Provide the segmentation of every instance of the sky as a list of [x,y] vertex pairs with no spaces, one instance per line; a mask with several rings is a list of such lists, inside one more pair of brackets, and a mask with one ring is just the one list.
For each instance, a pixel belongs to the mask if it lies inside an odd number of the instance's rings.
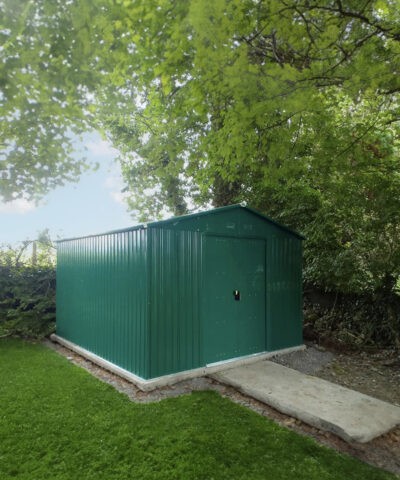
[[90,160],[99,162],[100,166],[96,172],[86,172],[77,183],[70,184],[56,189],[51,192],[37,205],[22,199],[7,203],[0,202],[0,244],[12,244],[29,239],[37,239],[37,234],[45,229],[49,229],[51,237],[53,240],[97,233],[130,226],[137,223],[128,213],[121,190],[123,185],[119,166],[115,160],[117,152],[97,134],[92,134],[85,137],[78,148],[87,147],[86,157]]

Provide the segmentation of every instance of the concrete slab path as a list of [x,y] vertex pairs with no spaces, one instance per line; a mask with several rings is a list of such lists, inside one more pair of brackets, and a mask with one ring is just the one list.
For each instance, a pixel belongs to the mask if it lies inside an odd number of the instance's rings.
[[313,376],[307,375],[297,371],[269,361],[261,361],[254,364],[234,368],[212,375],[216,380],[235,387],[242,392],[282,412],[320,429],[332,432],[347,441],[367,442],[387,432],[400,423],[400,407],[388,403]]

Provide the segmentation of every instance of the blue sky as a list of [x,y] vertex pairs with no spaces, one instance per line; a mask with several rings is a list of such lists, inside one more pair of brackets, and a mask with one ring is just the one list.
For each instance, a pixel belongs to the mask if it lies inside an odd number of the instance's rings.
[[86,155],[88,159],[99,162],[100,168],[95,172],[86,172],[77,183],[60,187],[48,194],[38,206],[25,200],[19,200],[9,203],[0,203],[0,244],[9,243],[13,244],[20,241],[36,238],[38,232],[48,228],[53,239],[78,236],[126,227],[136,223],[127,212],[121,192],[122,182],[119,167],[115,160],[116,153],[107,142],[103,141],[98,135],[94,134],[85,137],[80,147],[86,146],[87,150]]

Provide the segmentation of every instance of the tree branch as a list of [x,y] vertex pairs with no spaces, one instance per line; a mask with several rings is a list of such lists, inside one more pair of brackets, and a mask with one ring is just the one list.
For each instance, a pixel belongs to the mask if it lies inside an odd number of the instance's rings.
[[[362,13],[354,11],[346,10],[343,7],[341,0],[336,0],[338,8],[316,5],[309,5],[305,4],[295,7],[298,8],[302,8],[307,11],[320,10],[329,12],[341,15],[342,17],[346,17],[356,19],[374,28],[381,33],[388,35],[393,39],[400,42],[400,32],[393,32],[394,28],[385,27],[378,23],[370,19]],[[366,6],[362,9],[365,10]]]

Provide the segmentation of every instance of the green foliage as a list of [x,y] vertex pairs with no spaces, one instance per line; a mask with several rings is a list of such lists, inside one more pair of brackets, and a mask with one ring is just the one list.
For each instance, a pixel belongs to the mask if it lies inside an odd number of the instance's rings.
[[44,194],[53,185],[78,177],[82,164],[72,157],[67,133],[98,127],[120,150],[129,208],[145,221],[167,210],[180,214],[211,203],[217,206],[244,201],[305,234],[305,282],[329,291],[364,293],[393,287],[400,273],[399,217],[400,213],[399,119],[400,65],[400,10],[395,0],[360,1],[316,0],[305,1],[193,0],[175,2],[160,0],[80,0],[72,3],[59,0],[16,1],[4,0],[0,5],[3,20],[0,71],[0,117],[4,158],[0,163],[0,195],[7,199]]
[[2,410],[0,421],[1,454],[0,477],[5,480],[15,479],[28,480],[35,478],[59,480],[81,478],[88,480],[147,479],[214,479],[263,480],[267,479],[348,480],[365,479],[374,480],[395,479],[393,475],[319,445],[313,440],[281,427],[269,420],[212,392],[199,392],[149,404],[132,403],[127,397],[43,346],[5,339],[0,342],[0,402]]
[[0,16],[1,20],[0,41],[2,46],[0,53],[0,196],[6,200],[22,197],[33,199],[40,198],[55,186],[76,180],[85,167],[81,158],[73,155],[73,144],[70,134],[77,134],[89,128],[92,117],[90,110],[90,92],[98,74],[92,75],[89,52],[90,40],[86,26],[90,21],[93,5],[87,0],[76,2],[68,6],[61,0],[41,0],[37,1],[3,0],[0,4]]
[[40,239],[34,243],[32,258],[27,258],[26,249],[33,242],[24,242],[23,246],[17,249],[4,249],[0,251],[0,336],[42,337],[54,331],[55,317],[55,276],[54,255],[51,251],[52,246],[44,234]]
[[114,85],[99,108],[103,128],[122,152],[121,159],[130,208],[141,213],[142,221],[157,216],[166,206],[177,214],[185,213],[189,205],[222,205],[244,201],[305,234],[305,281],[317,287],[340,292],[370,292],[388,285],[389,277],[393,286],[400,273],[400,246],[398,242],[400,216],[399,117],[399,14],[391,2],[346,2],[345,6],[336,1],[294,2],[250,2],[221,0],[216,2],[178,2],[138,1],[126,7],[127,18],[140,18],[133,33],[121,14],[120,20],[126,48],[132,49],[128,64],[134,69],[134,81],[128,77],[119,88]]

